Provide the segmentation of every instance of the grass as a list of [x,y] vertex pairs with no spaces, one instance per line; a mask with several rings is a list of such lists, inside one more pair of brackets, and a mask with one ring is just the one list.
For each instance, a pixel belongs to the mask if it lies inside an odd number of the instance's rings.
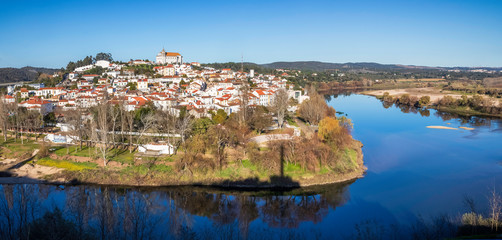
[[259,178],[265,178],[269,176],[267,172],[260,169],[248,159],[243,159],[245,160],[235,162],[229,165],[220,171],[218,170],[214,172],[215,177],[220,178],[227,179],[250,178],[258,177]]
[[300,177],[305,175],[306,173],[306,172],[299,164],[289,163],[285,163],[284,168],[284,175],[294,178],[295,177]]
[[357,152],[353,149],[346,148],[345,151],[345,155],[349,163],[349,167],[350,169],[354,169],[357,168],[358,164],[357,163]]
[[27,153],[31,153],[40,146],[38,144],[32,140],[28,140],[24,139],[24,144],[22,144],[20,138],[19,140],[18,138],[17,143],[14,138],[9,138],[4,143],[3,138],[0,142],[0,147],[2,147],[7,149],[9,150],[2,150],[1,153],[3,157],[10,158],[14,158],[19,157]]
[[129,166],[120,170],[121,173],[127,175],[137,175],[137,174],[141,175],[145,175],[149,173],[154,173],[152,174],[159,173],[172,173],[173,171],[172,167],[162,164],[158,164],[154,165],[149,168],[148,166],[144,165],[137,165]]
[[288,124],[292,126],[299,127],[299,125],[295,122],[297,121],[293,121],[295,120],[291,118],[288,118],[286,119]]
[[98,165],[94,163],[90,163],[82,162],[83,163],[77,162],[73,162],[65,160],[56,160],[49,158],[43,158],[37,161],[36,160],[36,164],[44,166],[60,168],[70,171],[81,171],[86,170],[95,169],[99,166]]
[[[83,146],[81,152],[79,146],[69,146],[68,151],[68,155],[66,147],[60,146],[50,147],[54,149],[53,153],[59,156],[65,156],[69,155],[74,156],[94,158],[97,157],[102,157],[98,148],[92,147]],[[107,155],[110,161],[113,161],[125,164],[134,164],[134,158],[135,152],[130,153],[128,149],[120,149],[116,148],[108,151]],[[97,150],[98,154],[95,154]]]

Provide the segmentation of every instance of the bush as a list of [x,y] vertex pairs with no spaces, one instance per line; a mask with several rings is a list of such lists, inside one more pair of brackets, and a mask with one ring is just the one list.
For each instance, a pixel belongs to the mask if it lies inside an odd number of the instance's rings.
[[423,96],[419,99],[418,103],[420,107],[422,107],[428,105],[430,102],[430,96]]
[[50,145],[48,145],[44,143],[44,144],[41,145],[38,152],[36,157],[38,158],[36,159],[41,159],[46,157],[49,156],[50,153],[49,148],[50,150]]

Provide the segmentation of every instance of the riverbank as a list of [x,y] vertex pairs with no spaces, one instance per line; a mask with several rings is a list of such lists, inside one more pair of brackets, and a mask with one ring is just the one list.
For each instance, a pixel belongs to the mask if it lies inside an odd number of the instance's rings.
[[[476,100],[474,95],[469,96],[455,91],[444,90],[437,88],[428,87],[426,88],[412,88],[396,89],[380,90],[364,91],[359,94],[373,96],[384,101],[391,103],[397,102],[396,103],[418,107],[432,108],[442,112],[452,113],[461,116],[497,117],[501,119],[502,115],[499,111],[502,105],[502,103],[499,99],[484,95],[477,95]],[[422,103],[419,101],[423,98],[429,98],[426,102]],[[406,96],[406,101],[402,102],[401,96]]]
[[[222,169],[207,169],[203,171],[182,171],[176,170],[182,153],[170,157],[165,156],[142,158],[135,158],[135,153],[129,154],[127,150],[119,154],[108,163],[106,167],[101,164],[103,160],[81,156],[94,150],[85,148],[79,152],[76,147],[69,149],[54,147],[54,151],[45,157],[28,161],[17,168],[7,168],[7,163],[21,162],[25,160],[2,159],[2,173],[0,179],[0,184],[36,184],[40,183],[57,184],[82,184],[128,186],[146,186],[150,187],[169,186],[206,186],[228,188],[259,189],[276,188],[295,188],[344,182],[363,177],[366,169],[363,163],[362,144],[358,141],[354,140],[353,144],[347,148],[347,156],[350,161],[355,163],[355,167],[349,171],[340,173],[323,166],[316,171],[309,171],[296,164],[283,162],[282,173],[262,169],[247,159],[235,160],[229,160],[227,165]],[[229,150],[233,158],[238,153],[236,149]],[[27,142],[27,145],[34,146],[40,145],[33,142]],[[10,148],[18,148],[16,144],[10,143]],[[9,148],[3,147],[4,153]],[[23,154],[18,153],[22,158]],[[68,155],[64,154],[68,151]]]

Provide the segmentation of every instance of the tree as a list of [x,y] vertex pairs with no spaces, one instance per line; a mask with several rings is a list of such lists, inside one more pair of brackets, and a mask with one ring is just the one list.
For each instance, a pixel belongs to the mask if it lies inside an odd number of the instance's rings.
[[9,119],[8,108],[7,104],[4,100],[3,96],[1,96],[0,99],[0,125],[4,139],[4,141],[7,141],[7,132]]
[[419,100],[418,105],[419,103],[420,108],[421,107],[428,105],[430,102],[430,96],[422,96]]
[[325,116],[326,112],[326,110],[328,107],[325,101],[315,90],[311,90],[310,93],[310,99],[303,101],[300,105],[298,112],[301,118],[310,123],[315,125],[318,124],[321,119]]
[[97,139],[98,149],[100,150],[102,157],[104,166],[106,166],[108,162],[107,160],[107,156],[109,143],[108,144],[109,118],[109,109],[108,111],[109,106],[106,102],[102,102],[96,107],[97,109],[97,114],[96,118],[97,127],[99,131],[97,135]]
[[138,133],[136,139],[136,145],[138,146],[142,144],[142,141],[145,135],[145,133],[152,129],[155,125],[156,123],[156,119],[153,112],[148,112],[140,117],[140,123],[137,130]]
[[110,120],[112,125],[111,128],[112,134],[111,138],[113,146],[114,149],[115,147],[115,140],[116,126],[117,124],[121,113],[120,112],[120,108],[122,108],[118,105],[114,105],[109,108],[110,112]]
[[252,129],[256,130],[259,133],[263,132],[264,130],[272,124],[272,117],[266,112],[266,108],[261,106],[259,106],[254,108],[248,121],[248,126]]
[[438,102],[440,106],[449,106],[447,107],[454,105],[456,101],[455,100],[452,96],[446,95],[448,96],[445,96],[438,101],[440,102]]
[[285,89],[279,89],[276,93],[273,105],[274,112],[275,111],[278,123],[278,127],[282,128],[284,121],[285,115],[287,111],[289,97],[288,94]]
[[404,94],[402,95],[401,95],[399,99],[399,103],[405,105],[412,105],[411,103],[411,99],[409,94]]
[[179,133],[180,139],[179,137],[180,141],[176,144],[176,150],[180,144],[185,144],[185,141],[189,135],[190,132],[192,128],[193,120],[191,116],[187,114],[180,114],[180,117],[177,118],[175,124],[176,128],[175,130],[178,135]]
[[49,125],[57,124],[56,123],[56,117],[54,112],[49,112],[51,113],[47,113],[43,118],[43,120],[44,124]]
[[101,60],[105,60],[111,62],[113,61],[112,55],[111,53],[107,53],[99,52],[101,53],[97,53],[95,59],[97,61]]
[[129,152],[132,153],[132,133],[134,130],[134,112],[126,112],[124,113],[125,119],[125,121],[128,128],[129,142],[128,144]]
[[336,135],[340,132],[340,128],[341,128],[337,119],[331,117],[328,117],[324,118],[319,122],[318,137],[322,140],[329,142],[333,141],[336,137]]
[[131,90],[137,90],[137,83],[136,83],[131,82],[127,83],[126,87],[128,87],[130,91]]
[[225,153],[225,147],[229,144],[231,136],[229,131],[223,126],[223,125],[219,124],[214,126],[209,129],[208,134],[209,142],[212,143],[211,146],[215,155],[220,170],[222,170],[225,159],[226,158]]
[[209,118],[204,117],[202,118],[195,119],[192,128],[192,133],[196,135],[206,133],[213,123]]
[[499,221],[502,214],[502,197],[497,193],[495,189],[491,190],[491,195],[489,199],[490,213],[492,219],[491,224],[492,231],[494,228],[496,233],[497,232],[498,232]]
[[467,106],[469,103],[468,97],[466,95],[462,95],[460,99],[457,100],[457,104],[460,106]]
[[244,84],[241,88],[239,92],[239,97],[240,109],[238,113],[238,120],[240,125],[244,125],[248,121],[250,109],[249,108],[249,93],[250,89],[248,84]]
[[330,117],[325,117],[319,122],[318,137],[322,140],[328,143],[334,144],[338,147],[342,147],[350,142],[350,135],[347,128],[342,126],[336,118]]
[[225,121],[228,117],[227,113],[222,109],[218,109],[216,113],[213,112],[212,115],[212,121],[217,124],[221,124],[225,122]]

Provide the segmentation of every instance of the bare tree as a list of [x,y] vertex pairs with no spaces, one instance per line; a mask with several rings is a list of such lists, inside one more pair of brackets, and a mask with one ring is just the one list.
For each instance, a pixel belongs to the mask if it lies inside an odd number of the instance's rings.
[[157,131],[160,133],[167,134],[166,138],[168,144],[171,144],[175,142],[174,139],[173,133],[175,133],[176,127],[177,117],[173,115],[171,111],[157,111],[156,114],[157,114],[156,119],[157,117]]
[[491,194],[489,198],[489,203],[491,214],[492,221],[491,222],[491,226],[492,230],[495,229],[495,232],[498,232],[498,228],[500,217],[502,213],[502,197],[496,192],[495,187],[491,192]]
[[110,109],[110,114],[111,128],[112,134],[111,138],[113,146],[114,149],[115,147],[115,137],[116,125],[118,120],[120,116],[120,106],[116,105],[112,106],[110,106],[109,111]]
[[17,142],[19,131],[19,108],[17,102],[17,96],[16,98],[16,102],[15,100],[14,104],[10,105],[11,109],[12,114],[13,112],[13,117],[10,119],[14,122],[11,123],[14,128],[15,136],[15,141]]
[[8,120],[9,113],[8,109],[7,104],[4,99],[3,96],[0,96],[0,126],[3,134],[4,140],[5,141],[7,141],[7,134],[8,126],[9,118]]
[[77,136],[79,140],[80,150],[81,152],[82,148],[84,133],[84,126],[83,120],[82,111],[79,107],[75,110],[70,110],[65,112],[65,117],[66,123],[70,125],[70,132],[73,136]]
[[276,114],[278,123],[278,127],[282,128],[283,126],[285,115],[287,111],[289,97],[287,91],[284,89],[279,89],[276,93],[273,105],[273,108]]
[[100,151],[103,161],[105,167],[107,164],[108,142],[109,118],[108,120],[109,111],[108,106],[106,102],[104,102],[97,106],[97,119],[96,123],[99,130],[98,137],[98,148]]
[[127,124],[129,134],[129,140],[128,144],[129,152],[132,153],[132,133],[134,130],[134,119],[133,112],[126,112],[124,113],[125,117],[125,120]]
[[298,111],[300,116],[306,121],[307,121],[312,124],[318,124],[321,119],[326,115],[327,108],[328,108],[326,103],[324,99],[314,90],[316,89],[311,88],[310,92],[309,90],[309,95],[310,99],[304,101],[300,106]]
[[137,136],[136,140],[136,144],[137,146],[141,145],[143,140],[144,140],[145,134],[146,133],[154,127],[156,123],[156,119],[153,113],[148,113],[146,114],[141,116],[140,119],[140,126],[138,126]]
[[[86,130],[87,134],[88,137],[89,135],[90,142],[89,140],[90,146],[94,146],[95,153],[93,154],[97,155],[97,146],[99,139],[97,131],[98,126],[96,120],[93,116],[88,122]],[[89,156],[90,154],[91,149],[89,146],[88,151],[89,149]]]
[[238,114],[239,123],[242,125],[247,123],[249,116],[249,93],[250,89],[248,84],[244,84],[240,89],[239,93],[240,107]]
[[210,129],[208,132],[208,136],[215,155],[218,163],[219,168],[221,171],[226,157],[225,154],[225,149],[226,147],[229,143],[231,139],[231,136],[229,131],[222,125],[218,124]]

